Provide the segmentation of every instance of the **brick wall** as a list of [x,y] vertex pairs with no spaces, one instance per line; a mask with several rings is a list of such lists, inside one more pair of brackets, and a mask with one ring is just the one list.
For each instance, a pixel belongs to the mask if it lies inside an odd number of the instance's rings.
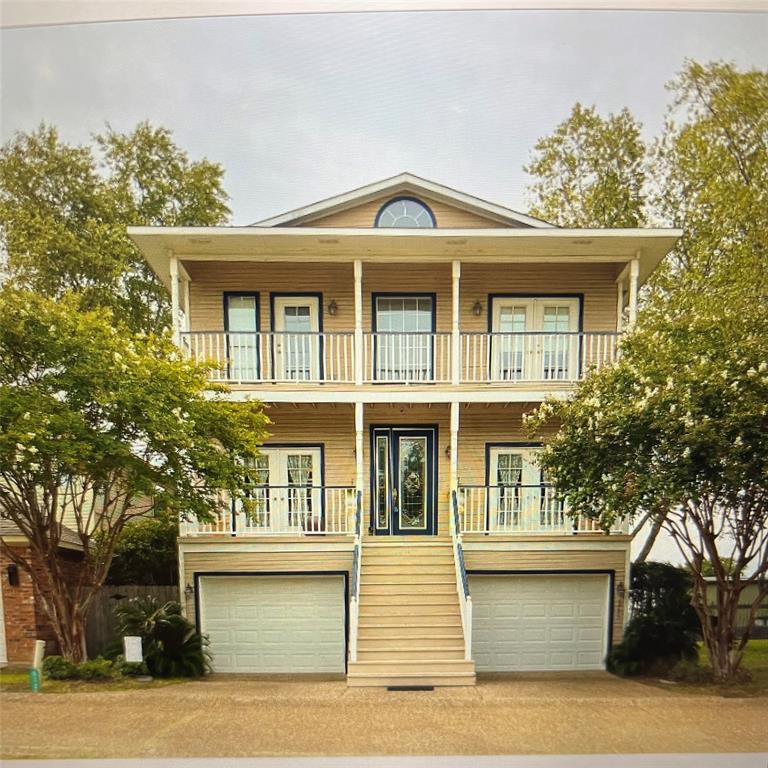
[[[0,551],[0,576],[3,580],[2,599],[3,598],[7,656],[9,662],[32,663],[35,639],[46,640],[46,655],[57,654],[59,650],[55,634],[40,601],[36,599],[31,577],[22,569],[18,569],[19,586],[11,586],[8,581],[7,566],[12,562],[3,551]],[[66,568],[74,576],[80,556],[76,553],[61,552],[66,561]],[[14,547],[27,559],[30,555],[29,546]],[[33,568],[41,567],[39,563],[33,563]]]

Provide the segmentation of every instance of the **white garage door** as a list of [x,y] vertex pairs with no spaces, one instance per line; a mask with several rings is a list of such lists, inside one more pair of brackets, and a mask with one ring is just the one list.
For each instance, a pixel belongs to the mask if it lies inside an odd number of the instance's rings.
[[606,647],[609,579],[607,575],[580,575],[476,575],[470,577],[470,590],[473,606],[473,655],[478,671],[586,670],[603,668]]
[[345,672],[345,599],[343,577],[334,576],[202,576],[199,581],[201,630],[209,636],[214,672],[269,673],[298,673]]

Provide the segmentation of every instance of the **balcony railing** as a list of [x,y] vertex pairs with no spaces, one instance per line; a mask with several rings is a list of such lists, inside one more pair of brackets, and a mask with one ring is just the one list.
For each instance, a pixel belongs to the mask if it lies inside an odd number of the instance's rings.
[[[458,487],[459,526],[462,533],[497,534],[551,534],[602,533],[603,531],[594,520],[580,516],[569,516],[567,502],[557,496],[555,488],[550,484],[499,486],[467,485]],[[626,532],[626,524],[620,523],[610,530],[613,534]]]
[[[181,347],[189,357],[198,361],[211,361],[219,367],[211,373],[211,379],[233,383],[329,383],[350,384],[355,382],[354,333],[348,332],[336,333],[220,332],[197,331],[181,333]],[[516,333],[462,333],[460,339],[459,381],[463,384],[508,383],[546,383],[571,382],[582,379],[589,369],[598,370],[618,360],[620,334],[611,332],[567,333],[520,332]],[[374,332],[362,334],[363,383],[406,384],[432,383],[445,384],[453,382],[451,333]]]
[[447,383],[451,381],[451,333],[403,332],[377,332],[363,334],[364,378],[365,383]]
[[222,509],[212,522],[181,522],[180,536],[208,536],[212,535],[259,536],[354,535],[356,505],[355,488],[343,486],[255,486],[245,501],[234,505],[234,509]]
[[615,362],[619,356],[618,341],[621,334],[610,332],[566,333],[520,332],[516,333],[466,333],[461,335],[461,381],[467,383],[569,382],[583,378],[590,368],[599,369]]
[[187,355],[197,361],[212,361],[219,366],[211,375],[211,379],[235,383],[291,383],[295,382],[312,383],[328,382],[343,383],[354,383],[354,333],[226,332],[196,331],[181,333],[181,346]]

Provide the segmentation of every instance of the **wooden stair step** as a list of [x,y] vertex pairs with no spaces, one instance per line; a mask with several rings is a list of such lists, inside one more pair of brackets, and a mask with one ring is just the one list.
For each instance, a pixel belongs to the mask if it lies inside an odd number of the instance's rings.
[[420,627],[407,628],[399,627],[394,627],[376,630],[360,627],[358,631],[358,644],[365,643],[367,647],[376,646],[387,647],[391,644],[400,645],[406,642],[414,647],[420,647],[425,645],[450,646],[457,643],[463,646],[464,639],[462,632],[447,632],[445,627],[433,627],[431,632],[425,630],[430,628]]
[[438,659],[420,660],[406,660],[388,661],[384,660],[372,661],[362,661],[350,662],[348,666],[348,673],[372,673],[382,675],[410,675],[442,673],[461,674],[475,674],[475,662],[462,659]]
[[401,606],[405,608],[416,608],[429,605],[454,606],[458,609],[458,599],[454,589],[453,593],[434,593],[428,592],[418,593],[386,592],[372,593],[368,591],[361,595],[360,608],[361,612],[364,607],[387,606]]
[[376,661],[396,663],[414,660],[429,664],[437,660],[464,660],[464,646],[457,648],[446,648],[412,649],[405,648],[391,649],[371,649],[364,647],[358,647],[358,661]]
[[409,563],[377,564],[362,564],[362,573],[364,577],[394,574],[406,576],[415,575],[431,576],[435,575],[454,574],[454,566],[453,561],[442,564],[428,564],[424,565]]

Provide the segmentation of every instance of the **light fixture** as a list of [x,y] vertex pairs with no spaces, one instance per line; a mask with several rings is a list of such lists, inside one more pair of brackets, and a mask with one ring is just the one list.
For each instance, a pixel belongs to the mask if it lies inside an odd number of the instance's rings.
[[17,564],[12,563],[7,566],[7,577],[9,585],[13,587],[19,586],[19,572]]
[[328,314],[331,316],[336,316],[338,311],[338,306],[335,300],[331,300],[331,301],[328,306]]
[[626,590],[623,581],[620,581],[618,585],[617,586],[617,593],[620,599],[624,599],[626,592]]
[[447,443],[445,450],[445,454],[446,458],[450,458],[451,454],[451,447],[450,442],[448,445]]
[[187,583],[184,590],[185,594],[187,597],[191,597],[194,593],[194,589],[192,585],[188,583]]
[[472,311],[473,315],[480,317],[483,311],[483,306],[479,299],[473,304]]

